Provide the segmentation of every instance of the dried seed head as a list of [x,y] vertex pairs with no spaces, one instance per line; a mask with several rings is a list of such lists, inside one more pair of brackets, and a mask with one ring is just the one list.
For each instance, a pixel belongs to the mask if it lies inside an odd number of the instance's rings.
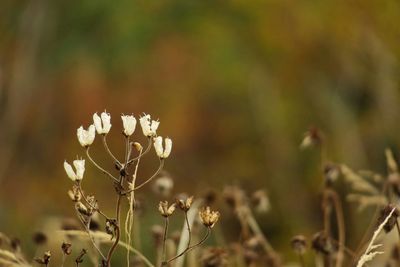
[[302,235],[297,235],[292,238],[291,243],[292,248],[296,253],[300,255],[305,253],[305,252],[307,248],[307,243],[306,238]]
[[199,213],[200,218],[204,226],[211,228],[213,227],[218,220],[220,216],[220,213],[217,211],[211,211],[210,207],[206,206],[208,207],[202,209]]
[[42,245],[46,243],[47,241],[47,236],[42,232],[38,232],[34,233],[32,238],[34,243],[37,245]]
[[312,247],[316,252],[321,253],[325,255],[328,255],[333,252],[333,247],[331,241],[326,235],[324,231],[322,231],[315,234],[314,235],[312,241]]
[[78,265],[83,262],[83,258],[86,254],[87,253],[86,249],[82,249],[80,253],[76,259],[75,261]]
[[202,266],[207,267],[222,267],[227,266],[228,262],[227,257],[228,256],[226,250],[225,250],[221,248],[206,248],[202,253],[201,258]]
[[139,152],[143,150],[143,148],[141,144],[137,142],[134,142],[133,145],[135,149]]
[[174,203],[169,206],[168,201],[161,201],[160,200],[158,209],[162,216],[164,217],[168,217],[172,215],[175,210],[176,206],[176,204]]
[[61,247],[63,254],[68,255],[70,255],[72,252],[72,244],[65,242],[63,242]]
[[193,198],[195,197],[191,196],[185,199],[177,199],[176,202],[179,208],[185,212],[187,212],[190,208],[193,202]]
[[251,199],[253,205],[255,209],[258,213],[267,213],[270,209],[270,202],[268,197],[265,191],[263,190],[257,190],[252,194]]
[[378,225],[382,224],[384,221],[389,215],[392,210],[395,209],[391,216],[386,223],[383,228],[386,233],[388,233],[395,227],[397,220],[398,215],[399,217],[399,211],[396,206],[392,204],[388,204],[381,210],[380,215],[378,218]]
[[81,145],[81,146],[86,148],[90,146],[94,141],[96,133],[96,130],[94,125],[93,124],[88,127],[88,130],[85,130],[82,125],[81,127],[77,129],[77,136],[78,140]]

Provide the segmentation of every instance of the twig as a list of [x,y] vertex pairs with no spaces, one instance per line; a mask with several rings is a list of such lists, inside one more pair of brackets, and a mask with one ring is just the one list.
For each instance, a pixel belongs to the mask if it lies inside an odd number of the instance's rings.
[[101,167],[94,161],[90,155],[89,151],[90,147],[88,146],[86,149],[86,154],[88,158],[94,166],[98,168],[102,173],[107,175],[116,182],[119,182],[119,180],[110,173]]

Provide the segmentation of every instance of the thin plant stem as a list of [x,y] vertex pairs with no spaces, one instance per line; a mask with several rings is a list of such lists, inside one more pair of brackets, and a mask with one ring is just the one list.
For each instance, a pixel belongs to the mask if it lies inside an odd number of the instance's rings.
[[[125,229],[126,241],[128,245],[131,245],[131,237],[132,229],[134,221],[133,215],[135,202],[135,192],[134,190],[130,193],[129,202],[129,207],[126,218],[125,223]],[[132,176],[132,181],[130,184],[128,180],[129,185],[133,188],[135,187],[136,177],[137,177],[138,167],[140,162],[140,158],[139,158],[136,164],[135,170],[133,175]],[[127,266],[129,267],[130,263],[130,251],[127,247]],[[139,156],[142,152],[142,148],[139,152]],[[128,157],[129,159],[129,154]]]
[[[188,234],[188,243],[186,248],[180,253],[173,258],[172,259],[172,260],[178,258],[190,250],[191,236],[191,231],[189,222],[187,214],[187,211],[183,212],[185,213],[185,221],[187,226]],[[170,262],[170,261],[171,260],[167,261]]]
[[137,190],[141,188],[145,185],[151,181],[160,173],[163,168],[164,164],[164,159],[160,159],[160,163],[159,167],[155,173],[149,178],[144,182],[136,187],[133,187],[135,188],[129,190],[126,192],[123,193],[126,194],[127,194],[133,191]]
[[112,246],[111,247],[107,255],[107,259],[106,262],[108,267],[110,266],[111,259],[113,254],[115,250],[117,245],[118,245],[120,237],[120,230],[118,224],[116,227],[116,239]]
[[340,200],[336,192],[332,190],[328,190],[329,194],[330,195],[334,205],[336,215],[337,223],[339,238],[338,242],[339,244],[339,248],[337,257],[336,262],[336,267],[341,267],[343,263],[344,250],[345,242],[345,225],[344,220],[343,211]]
[[102,173],[107,175],[113,180],[116,182],[119,182],[119,180],[110,173],[101,167],[94,161],[90,155],[89,150],[90,147],[88,146],[86,149],[86,154],[88,158],[94,166],[98,168]]
[[162,252],[162,261],[161,266],[163,266],[166,258],[166,244],[168,229],[169,221],[168,217],[165,217],[164,233],[163,237]]
[[61,267],[65,266],[64,265],[65,259],[65,253],[63,253],[62,256],[62,260]]
[[105,149],[106,151],[111,157],[114,161],[115,162],[119,164],[120,165],[121,163],[120,162],[114,155],[109,148],[109,147],[106,140],[106,135],[103,135],[102,141]]
[[106,219],[111,219],[106,215],[98,208],[92,205],[88,200],[83,192],[82,187],[81,189],[81,185],[79,182],[78,187],[78,189],[81,195],[85,201],[90,207],[96,211]]
[[82,224],[83,225],[85,230],[88,235],[88,236],[94,247],[102,258],[104,261],[106,258],[103,254],[100,249],[97,245],[93,236],[91,235],[90,230],[86,224],[84,222],[81,215],[80,215],[77,210],[77,216],[79,220]]
[[183,255],[185,253],[187,253],[197,247],[203,244],[208,238],[211,232],[211,228],[209,227],[207,227],[207,231],[205,235],[202,240],[186,249],[185,251],[175,256],[162,264],[162,266],[164,266],[176,259]]
[[152,144],[152,137],[148,137],[148,144],[145,151],[138,156],[134,158],[129,160],[127,163],[128,164],[130,164],[137,160],[138,160],[150,151]]

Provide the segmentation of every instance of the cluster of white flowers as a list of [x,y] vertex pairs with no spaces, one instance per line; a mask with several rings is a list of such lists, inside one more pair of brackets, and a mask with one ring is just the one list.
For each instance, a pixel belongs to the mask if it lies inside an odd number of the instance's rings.
[[[111,116],[108,112],[103,112],[99,115],[95,112],[93,116],[93,123],[86,130],[81,125],[77,130],[77,137],[79,142],[82,147],[87,148],[92,145],[95,139],[96,133],[105,136],[110,132],[112,126],[111,121]],[[170,155],[172,148],[172,141],[169,137],[164,139],[165,147],[163,145],[163,139],[161,136],[157,136],[156,132],[160,123],[158,120],[152,120],[150,115],[145,114],[139,118],[139,120],[143,134],[148,138],[152,138],[154,146],[157,156],[161,159],[165,159]],[[64,167],[68,177],[75,181],[79,181],[83,179],[83,174],[85,170],[85,160],[74,160],[73,164],[76,170],[76,173],[68,162],[64,161]],[[135,132],[137,121],[133,115],[121,115],[123,127],[123,133],[126,137],[130,137]]]

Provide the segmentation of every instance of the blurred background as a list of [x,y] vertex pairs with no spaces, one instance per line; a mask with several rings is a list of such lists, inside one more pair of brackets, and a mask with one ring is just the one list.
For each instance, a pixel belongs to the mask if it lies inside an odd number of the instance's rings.
[[[0,230],[23,241],[26,250],[32,251],[30,235],[49,217],[74,217],[74,211],[66,193],[71,185],[61,165],[65,159],[70,161],[84,153],[76,138],[76,129],[81,125],[87,127],[92,121],[92,113],[106,110],[111,113],[113,127],[108,139],[112,150],[120,156],[124,152],[119,115],[149,113],[161,121],[158,134],[173,138],[174,148],[165,168],[175,180],[174,192],[200,195],[210,189],[220,192],[227,183],[239,185],[250,192],[262,188],[268,192],[272,211],[259,217],[260,224],[279,251],[289,250],[289,238],[296,233],[312,234],[321,228],[319,194],[322,182],[318,150],[299,151],[304,132],[315,126],[324,131],[329,159],[336,162],[344,162],[355,169],[369,169],[385,174],[384,148],[391,147],[397,155],[400,108],[399,74],[400,39],[399,22],[400,2],[393,0],[290,1],[286,0],[254,1],[96,1],[2,0],[0,7]],[[113,209],[109,199],[110,184],[95,168],[88,167],[84,188],[96,194],[105,209]],[[235,229],[238,225],[232,213],[226,212],[221,220],[230,223],[227,239],[236,240]],[[112,166],[99,141],[93,151],[97,160],[112,170]],[[157,158],[150,155],[142,165],[144,178],[157,167]],[[354,221],[364,218],[355,212],[355,208],[348,204],[346,211],[350,233]],[[356,244],[365,228],[354,227],[354,236],[349,238],[349,246]],[[146,205],[151,215],[159,197],[155,195]],[[137,129],[137,140],[145,145],[145,140]],[[143,197],[151,191],[150,187],[141,192]],[[367,225],[368,211],[363,214]]]

